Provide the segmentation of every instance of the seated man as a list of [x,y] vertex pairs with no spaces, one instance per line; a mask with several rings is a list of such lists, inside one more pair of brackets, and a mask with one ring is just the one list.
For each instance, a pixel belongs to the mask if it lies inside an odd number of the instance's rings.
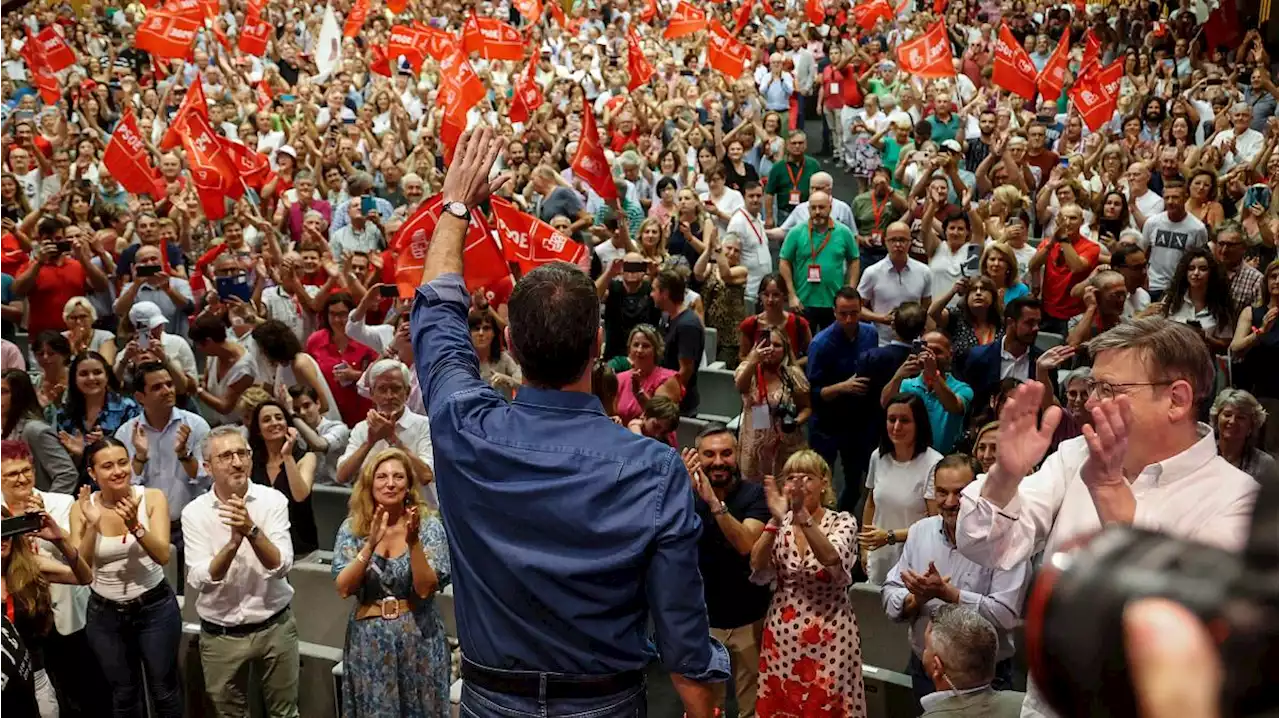
[[945,716],[952,718],[1013,718],[1020,714],[1024,693],[994,690],[992,681],[998,642],[996,632],[978,610],[966,605],[948,605],[939,610],[926,629],[924,643],[925,668],[937,690],[921,698],[922,717]]
[[994,648],[995,680],[988,676],[984,682],[997,690],[1011,687],[1013,647],[1012,632],[1018,622],[1023,593],[1030,575],[1029,562],[1023,561],[1009,571],[981,567],[963,556],[955,549],[955,530],[963,490],[982,470],[975,460],[965,454],[952,454],[941,460],[934,470],[933,495],[941,514],[920,520],[912,526],[898,563],[890,570],[882,589],[882,603],[889,618],[898,622],[910,621],[909,636],[913,653],[907,671],[911,675],[916,696],[921,699],[934,690],[932,679],[924,662],[926,629],[932,617],[949,604],[971,606],[996,629],[997,643]]
[[[404,364],[395,359],[381,359],[373,364],[367,372],[370,382],[373,408],[368,411],[366,419],[358,422],[352,431],[345,451],[339,460],[336,479],[339,484],[349,484],[358,477],[366,459],[388,448],[402,448],[416,464],[417,473],[429,482],[434,477],[432,447],[428,417],[410,411],[406,406],[410,384],[410,372]],[[435,487],[429,487],[427,491],[429,503],[437,507]]]

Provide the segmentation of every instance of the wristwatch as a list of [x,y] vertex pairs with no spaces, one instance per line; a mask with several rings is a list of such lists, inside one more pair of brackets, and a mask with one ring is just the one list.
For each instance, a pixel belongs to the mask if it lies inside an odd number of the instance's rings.
[[459,219],[469,221],[470,217],[470,212],[464,203],[457,201],[445,201],[442,205],[443,211]]
[[894,545],[898,542],[896,536],[896,532],[891,530],[886,533],[888,534],[887,543],[889,545]]
[[713,515],[724,515],[730,513],[727,505],[722,503],[719,508],[711,510]]
[[142,539],[146,532],[145,528],[140,525],[137,525],[131,529],[130,528],[130,533],[138,540]]
[[260,533],[260,528],[255,525],[251,529],[245,536],[251,541],[257,538]]

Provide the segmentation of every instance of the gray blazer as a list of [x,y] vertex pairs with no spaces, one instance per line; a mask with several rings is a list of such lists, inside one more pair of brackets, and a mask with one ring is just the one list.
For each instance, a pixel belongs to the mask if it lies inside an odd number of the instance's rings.
[[35,487],[42,491],[69,494],[75,493],[79,480],[79,471],[65,448],[61,443],[55,430],[47,423],[41,420],[29,419],[19,424],[13,432],[16,436],[9,438],[19,438],[27,444],[31,450],[35,472]]
[[989,688],[983,692],[950,697],[940,702],[924,713],[921,718],[934,717],[959,718],[1018,718],[1025,694],[1017,691],[994,691]]

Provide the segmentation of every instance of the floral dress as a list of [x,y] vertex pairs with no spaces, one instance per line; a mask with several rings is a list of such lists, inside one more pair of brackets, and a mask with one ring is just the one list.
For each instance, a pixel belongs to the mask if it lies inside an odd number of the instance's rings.
[[[752,378],[748,392],[743,394],[744,407],[739,431],[741,445],[738,453],[742,477],[747,480],[758,483],[767,475],[779,475],[787,459],[806,445],[805,435],[802,426],[791,432],[783,432],[780,420],[774,412],[783,401],[795,404],[796,394],[809,394],[810,388],[804,373],[794,366],[779,367],[789,373],[786,381],[780,375],[775,383],[765,379],[768,389],[766,396],[761,396],[759,385],[759,372]],[[768,415],[768,420],[757,426],[761,414]],[[744,363],[736,371],[743,371]],[[763,409],[752,410],[763,405]]]
[[[374,618],[359,620],[349,619],[344,651],[343,704],[342,715],[346,718],[397,716],[404,718],[442,718],[449,715],[451,665],[443,621],[432,599],[420,600],[414,597],[409,549],[401,555],[388,559],[374,554],[357,597],[359,605],[390,596],[410,600],[413,610],[393,620]],[[438,576],[440,590],[450,582],[450,566],[444,528],[438,516],[432,514],[421,519],[420,538],[429,563]],[[341,525],[336,539],[332,572],[335,577],[355,558],[366,538],[354,535],[349,517]]]
[[702,293],[704,298],[706,321],[707,325],[717,330],[716,358],[731,369],[737,366],[739,349],[738,327],[745,317],[745,284],[729,285],[721,278],[718,267],[708,273],[708,277]]
[[754,572],[751,579],[754,583],[774,583],[775,589],[761,638],[757,711],[758,718],[853,718],[867,715],[862,674],[859,631],[848,593],[851,570],[857,560],[857,521],[850,513],[827,510],[818,523],[840,556],[840,565],[823,568],[807,546],[804,558],[799,555],[793,534],[800,528],[790,526],[790,516],[774,544],[770,569]]

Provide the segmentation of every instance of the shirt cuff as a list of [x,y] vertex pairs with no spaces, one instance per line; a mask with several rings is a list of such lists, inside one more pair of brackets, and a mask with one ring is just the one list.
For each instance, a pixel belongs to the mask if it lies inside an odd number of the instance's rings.
[[471,298],[466,288],[465,283],[461,275],[456,273],[444,273],[417,289],[418,294],[430,305],[450,302],[463,304],[469,306],[471,302]]
[[718,683],[727,681],[730,676],[730,660],[726,648],[717,640],[709,637],[711,652],[710,661],[705,669],[697,673],[681,672],[682,676],[690,680],[703,683]]

